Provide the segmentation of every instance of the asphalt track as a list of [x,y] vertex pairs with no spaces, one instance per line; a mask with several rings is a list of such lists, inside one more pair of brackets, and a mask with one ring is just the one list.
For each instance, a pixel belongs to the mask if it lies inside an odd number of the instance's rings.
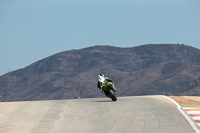
[[113,102],[107,98],[76,99],[74,100],[63,100],[41,101],[15,102],[6,102],[0,103],[0,133],[193,133],[195,132],[188,122],[178,110],[175,104],[168,99],[161,96],[135,96],[133,97],[119,97],[117,102]]

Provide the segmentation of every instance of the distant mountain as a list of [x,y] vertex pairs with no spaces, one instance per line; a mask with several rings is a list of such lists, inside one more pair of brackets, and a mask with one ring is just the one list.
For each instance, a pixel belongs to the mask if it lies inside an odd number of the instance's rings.
[[150,44],[136,47],[126,48],[122,48],[110,46],[97,46],[76,50],[62,52],[36,62],[22,69],[8,73],[0,77],[0,88],[2,99],[2,101],[13,101],[36,100],[70,99],[71,98],[88,98],[101,97],[103,96],[97,86],[98,73],[103,73],[114,81],[115,85],[118,90],[117,95],[119,96],[142,95],[155,95],[159,94],[176,95],[200,95],[200,50],[189,46],[177,44]]

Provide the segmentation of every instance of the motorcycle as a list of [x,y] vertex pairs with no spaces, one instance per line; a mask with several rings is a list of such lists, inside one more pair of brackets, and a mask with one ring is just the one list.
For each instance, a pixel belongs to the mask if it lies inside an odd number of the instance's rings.
[[109,81],[105,83],[103,88],[104,94],[108,97],[112,99],[112,101],[117,101],[116,93],[114,87],[114,83],[113,83],[110,81]]

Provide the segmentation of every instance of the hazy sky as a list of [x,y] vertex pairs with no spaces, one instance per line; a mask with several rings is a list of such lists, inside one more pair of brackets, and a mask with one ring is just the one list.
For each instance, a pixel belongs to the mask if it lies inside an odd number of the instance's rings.
[[39,60],[59,52],[74,49],[79,49],[96,45],[109,45],[121,47],[131,47],[145,44],[176,43],[189,45],[200,49],[200,0],[0,0],[0,75],[25,67]]

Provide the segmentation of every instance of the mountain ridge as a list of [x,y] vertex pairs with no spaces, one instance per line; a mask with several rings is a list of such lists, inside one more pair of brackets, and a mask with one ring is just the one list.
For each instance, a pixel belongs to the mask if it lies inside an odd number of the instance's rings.
[[114,81],[115,85],[118,90],[118,96],[162,94],[179,95],[199,95],[200,69],[200,50],[183,44],[149,44],[135,47],[123,48],[111,46],[94,46],[76,50],[64,51],[45,58],[34,63],[22,69],[0,76],[0,89],[2,93],[2,101],[12,101],[35,100],[44,100],[78,98],[78,97],[85,98],[101,97],[103,96],[96,87],[97,80],[97,76],[99,73],[103,73]]

